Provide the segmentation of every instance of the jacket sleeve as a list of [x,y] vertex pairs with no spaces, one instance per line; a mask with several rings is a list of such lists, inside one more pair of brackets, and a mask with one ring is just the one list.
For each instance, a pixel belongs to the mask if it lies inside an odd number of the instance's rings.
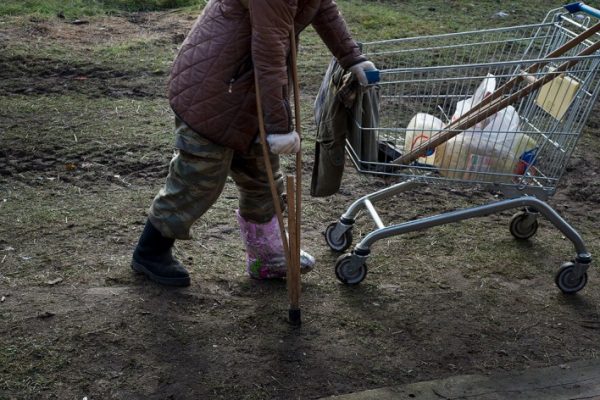
[[280,0],[250,0],[249,4],[250,16],[252,23],[252,35],[251,42],[254,73],[257,75],[266,129],[267,133],[288,133],[291,129],[291,115],[287,93],[288,80],[287,61],[290,45],[290,36],[296,10],[296,1]]
[[366,61],[366,57],[363,56],[357,44],[352,38],[350,34],[345,21],[339,11],[337,5],[334,0],[323,0],[315,18],[312,22],[312,24],[318,34],[342,67],[346,69],[362,61]]

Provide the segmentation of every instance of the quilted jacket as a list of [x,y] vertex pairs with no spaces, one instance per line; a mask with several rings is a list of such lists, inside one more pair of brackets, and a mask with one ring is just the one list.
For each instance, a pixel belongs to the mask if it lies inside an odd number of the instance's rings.
[[198,134],[214,142],[243,152],[247,151],[258,133],[254,84],[254,73],[258,76],[266,131],[270,133],[287,133],[292,129],[291,114],[288,99],[288,64],[290,33],[293,25],[296,35],[311,24],[341,65],[346,68],[365,60],[355,42],[351,37],[334,0],[250,0],[248,9],[238,0],[210,0],[197,20],[182,46],[172,68],[168,91],[170,104],[176,115]]

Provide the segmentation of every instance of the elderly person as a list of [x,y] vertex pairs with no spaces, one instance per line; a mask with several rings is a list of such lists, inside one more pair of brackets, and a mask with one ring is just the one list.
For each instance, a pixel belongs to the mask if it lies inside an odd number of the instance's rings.
[[[146,224],[133,255],[132,268],[156,282],[167,285],[186,286],[191,282],[188,272],[171,254],[175,239],[190,240],[190,228],[219,197],[229,174],[239,190],[239,208],[236,213],[246,250],[246,265],[249,276],[256,279],[283,278],[286,273],[286,262],[261,148],[257,141],[258,125],[254,76],[258,79],[271,162],[279,195],[283,190],[283,177],[279,167],[279,154],[298,153],[301,141],[293,127],[288,95],[291,33],[301,33],[309,24],[313,27],[341,65],[355,74],[360,83],[366,84],[365,71],[375,68],[361,53],[351,36],[334,0],[210,0],[195,23],[176,57],[170,77],[168,95],[175,117],[175,144],[178,152],[171,161],[166,182],[153,201]],[[316,261],[309,254],[301,252],[301,272],[311,271]]]

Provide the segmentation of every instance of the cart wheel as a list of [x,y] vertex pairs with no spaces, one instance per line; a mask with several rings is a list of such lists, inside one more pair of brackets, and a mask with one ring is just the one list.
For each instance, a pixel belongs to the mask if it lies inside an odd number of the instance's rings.
[[532,237],[537,231],[539,225],[536,217],[528,226],[524,224],[526,220],[530,214],[525,211],[521,211],[513,215],[510,222],[509,228],[512,235],[517,239],[522,240],[526,240]]
[[341,238],[337,239],[333,237],[333,233],[338,223],[334,222],[329,225],[326,229],[325,233],[326,241],[330,248],[335,251],[339,252],[343,252],[349,248],[351,244],[353,239],[352,234],[352,230],[351,228],[345,231]]
[[367,265],[363,262],[357,267],[352,265],[352,260],[354,256],[351,254],[342,254],[337,260],[335,266],[335,272],[338,279],[343,283],[349,285],[357,285],[366,278],[367,272]]
[[579,278],[575,277],[574,271],[575,265],[573,262],[567,262],[562,264],[560,268],[555,277],[555,282],[559,289],[565,294],[573,294],[581,290],[587,284],[588,278],[587,272],[584,272]]

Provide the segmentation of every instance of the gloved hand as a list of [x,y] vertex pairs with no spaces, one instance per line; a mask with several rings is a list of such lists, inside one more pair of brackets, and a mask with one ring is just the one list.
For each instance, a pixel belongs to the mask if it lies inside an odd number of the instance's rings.
[[374,64],[370,61],[364,61],[350,67],[349,69],[356,77],[360,85],[364,86],[368,85],[368,80],[365,71],[375,70],[376,68]]
[[297,132],[295,130],[286,134],[268,134],[266,138],[268,144],[272,153],[277,154],[293,154],[297,153],[300,149],[300,138]]

